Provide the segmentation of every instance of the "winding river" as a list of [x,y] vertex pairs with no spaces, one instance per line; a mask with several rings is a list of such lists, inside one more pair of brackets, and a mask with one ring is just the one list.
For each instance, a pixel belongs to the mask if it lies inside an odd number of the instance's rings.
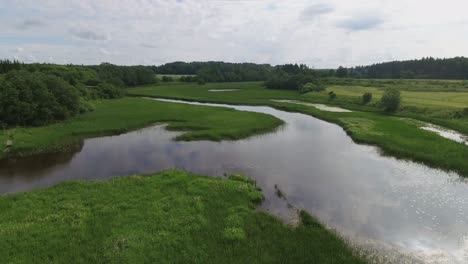
[[[236,141],[212,142],[208,141],[186,142],[176,142],[171,139],[180,133],[166,131],[163,124],[120,135],[89,139],[75,149],[65,153],[51,154],[0,162],[0,192],[7,193],[29,190],[52,185],[65,180],[80,179],[103,179],[123,175],[149,173],[171,168],[178,168],[197,173],[218,176],[231,172],[245,173],[255,178],[262,187],[267,198],[264,207],[273,213],[287,218],[291,211],[289,204],[297,208],[304,208],[327,225],[358,244],[370,245],[375,248],[385,248],[390,252],[411,256],[412,260],[427,263],[468,263],[468,183],[456,174],[430,168],[420,164],[380,155],[378,148],[355,144],[340,127],[303,114],[280,111],[269,107],[253,106],[236,106],[216,104],[190,103],[234,108],[238,110],[266,113],[284,120],[286,124],[274,132]],[[286,195],[287,203],[275,195],[275,185]]]

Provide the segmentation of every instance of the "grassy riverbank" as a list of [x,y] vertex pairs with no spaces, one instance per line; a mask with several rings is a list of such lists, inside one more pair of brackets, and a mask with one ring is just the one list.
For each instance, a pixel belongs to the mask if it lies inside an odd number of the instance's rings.
[[[354,140],[358,142],[379,146],[386,154],[421,162],[431,166],[456,171],[464,176],[468,176],[468,147],[464,145],[441,137],[434,133],[420,129],[421,124],[406,117],[410,117],[431,122],[431,117],[415,113],[400,115],[389,115],[377,110],[371,106],[362,106],[336,102],[336,104],[360,111],[348,113],[341,113],[321,111],[311,106],[306,106],[287,103],[272,102],[271,99],[289,99],[313,102],[324,102],[330,104],[330,101],[316,100],[309,94],[301,95],[293,91],[271,90],[262,88],[260,83],[219,83],[215,84],[199,85],[189,84],[173,86],[148,86],[128,90],[130,95],[149,96],[211,102],[238,104],[267,105],[284,110],[305,113],[327,121],[335,123],[343,127]],[[440,120],[439,124],[452,124],[451,128],[458,128],[464,132],[465,120]],[[214,93],[207,91],[211,89],[240,89],[239,91]]]
[[38,262],[45,263],[170,263],[364,263],[354,255],[344,242],[306,214],[302,214],[302,224],[295,228],[287,226],[277,219],[266,213],[255,210],[255,204],[262,202],[262,194],[246,181],[218,179],[192,175],[179,171],[167,171],[155,175],[122,177],[106,181],[84,182],[67,182],[47,189],[0,197],[0,254],[4,263],[25,263]]
[[[131,98],[125,98],[116,100],[94,101],[95,111],[81,115],[66,121],[43,127],[25,128],[3,131],[0,135],[0,142],[6,142],[8,133],[14,133],[14,144],[12,150],[12,155],[21,156],[37,153],[55,151],[77,143],[85,138],[97,136],[117,134],[147,126],[156,123],[169,123],[168,129],[187,132],[178,137],[179,140],[193,140],[204,139],[218,141],[226,139],[238,139],[247,137],[254,134],[268,132],[281,125],[282,121],[274,117],[263,114],[238,111],[230,109],[214,107],[194,106],[154,101],[149,99]],[[0,158],[7,156],[2,150]]]

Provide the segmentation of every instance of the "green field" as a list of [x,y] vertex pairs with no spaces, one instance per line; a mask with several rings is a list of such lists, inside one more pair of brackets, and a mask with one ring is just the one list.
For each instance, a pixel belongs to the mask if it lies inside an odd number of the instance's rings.
[[[272,90],[263,88],[261,83],[215,83],[204,85],[187,84],[172,86],[161,85],[157,86],[149,86],[129,89],[128,94],[135,96],[149,96],[211,102],[257,105],[267,105],[284,110],[305,113],[342,126],[355,141],[362,143],[379,146],[385,154],[421,162],[431,166],[459,172],[462,176],[468,176],[468,147],[464,145],[441,137],[434,133],[420,129],[421,124],[412,119],[429,121],[452,128],[457,129],[462,132],[468,132],[468,119],[449,119],[435,118],[423,113],[409,112],[400,113],[395,115],[390,115],[372,106],[363,106],[359,104],[347,101],[330,101],[319,96],[315,92],[302,95],[294,91]],[[271,99],[289,99],[340,105],[357,111],[349,113],[340,113],[321,111],[311,106],[306,106],[287,103],[272,102]],[[210,89],[242,89],[234,92],[221,92],[217,93],[209,92]]]
[[47,189],[0,197],[0,254],[4,263],[337,263],[363,263],[342,240],[305,213],[301,213],[301,223],[296,227],[287,226],[272,216],[255,209],[255,205],[262,201],[262,194],[247,180],[229,180],[190,175],[180,171],[167,171],[155,175],[122,177],[106,181],[84,182],[67,182]]
[[[14,133],[14,143],[11,155],[22,156],[37,153],[55,151],[74,144],[85,138],[113,134],[117,134],[147,126],[156,123],[169,123],[168,129],[187,132],[178,137],[179,140],[188,140],[207,139],[217,141],[225,139],[235,139],[244,138],[254,134],[268,132],[281,125],[282,121],[274,117],[263,114],[238,111],[225,108],[192,106],[154,101],[149,99],[130,98],[114,100],[94,101],[95,111],[78,116],[63,122],[41,127],[27,128],[20,128],[3,131],[0,135],[0,142],[6,142],[8,134]],[[0,158],[5,157],[5,151],[0,152]]]
[[[194,83],[175,85],[164,85],[166,84],[132,88],[127,90],[129,95],[157,96],[161,98],[180,99],[188,99],[192,100],[244,104],[258,105],[268,103],[270,99],[299,99],[298,95],[296,91],[274,90],[263,89],[261,82],[237,82],[233,83],[208,83],[204,85],[192,84]],[[209,92],[213,89],[239,89],[238,91],[224,92]]]
[[[401,91],[402,101],[402,107],[409,106],[433,108],[439,109],[464,108],[468,107],[468,90],[465,92],[447,92],[437,91],[433,92],[429,91],[406,91]],[[361,97],[366,92],[371,92],[373,95],[373,103],[377,103],[384,92],[384,88],[357,86],[328,86],[325,93],[320,94],[328,98],[327,92],[332,91],[338,95],[338,98],[345,97],[349,97],[349,99],[356,99]],[[318,95],[317,93],[311,93],[307,95],[311,97]]]

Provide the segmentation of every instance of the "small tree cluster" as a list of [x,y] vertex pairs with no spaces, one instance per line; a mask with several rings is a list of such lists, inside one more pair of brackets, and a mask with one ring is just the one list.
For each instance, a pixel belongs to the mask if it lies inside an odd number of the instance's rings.
[[385,91],[381,99],[381,105],[384,107],[385,111],[393,112],[397,111],[400,105],[401,98],[399,90],[392,88],[386,90]]
[[368,104],[372,99],[372,93],[368,92],[367,92],[363,94],[362,99],[362,103],[364,104]]

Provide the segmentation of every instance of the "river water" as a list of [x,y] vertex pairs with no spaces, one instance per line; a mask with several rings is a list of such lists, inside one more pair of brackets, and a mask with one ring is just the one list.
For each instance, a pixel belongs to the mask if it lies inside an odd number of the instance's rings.
[[178,142],[171,140],[180,133],[166,131],[163,124],[116,136],[88,139],[74,149],[65,153],[50,154],[0,162],[0,193],[9,193],[34,189],[52,185],[65,180],[80,179],[101,179],[132,174],[150,173],[171,168],[180,168],[194,173],[221,176],[225,173],[245,173],[257,180],[267,198],[263,208],[285,218],[291,211],[284,201],[275,195],[275,185],[284,193],[289,204],[306,210],[346,237],[361,244],[387,248],[402,254],[408,254],[424,263],[468,263],[468,183],[456,174],[430,168],[420,164],[383,156],[376,147],[355,144],[340,127],[303,114],[280,111],[269,107],[190,103],[195,104],[230,107],[240,110],[271,114],[285,121],[285,125],[274,132],[235,141],[212,142],[208,141]]

